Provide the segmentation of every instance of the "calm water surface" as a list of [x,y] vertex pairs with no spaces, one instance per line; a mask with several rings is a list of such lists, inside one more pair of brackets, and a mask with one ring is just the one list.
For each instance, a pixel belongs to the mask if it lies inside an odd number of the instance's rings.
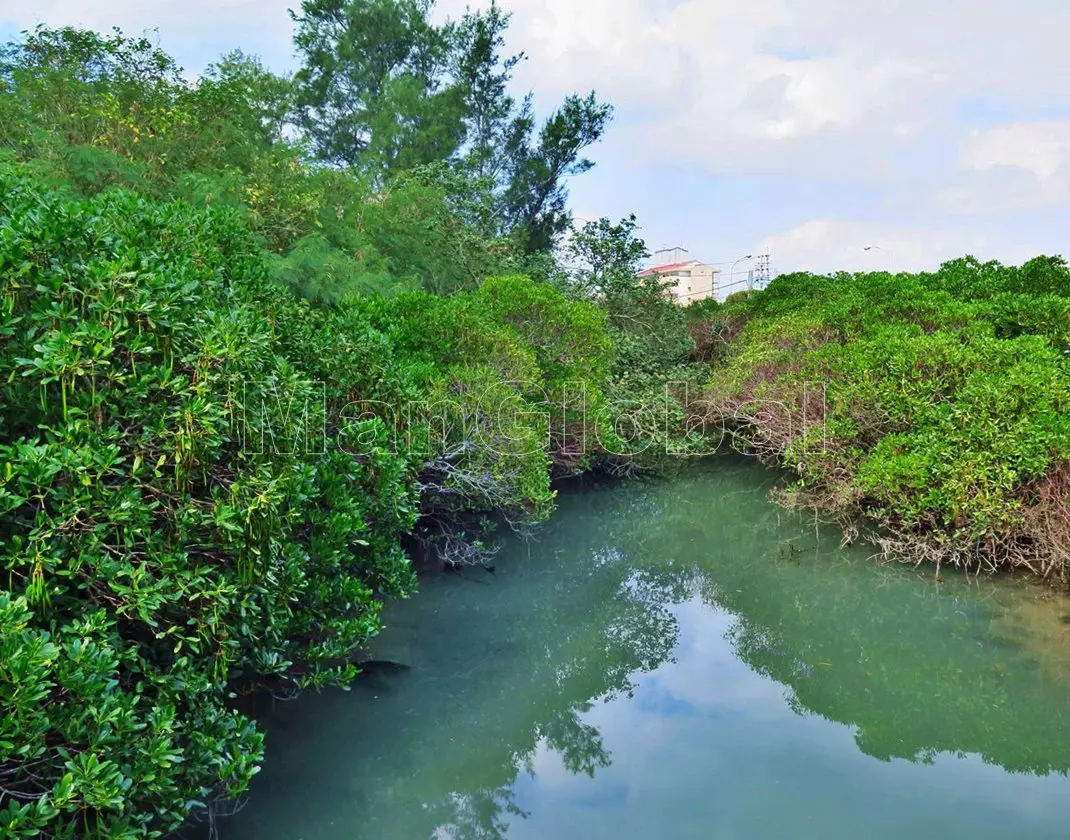
[[931,571],[873,565],[867,549],[840,550],[839,534],[782,511],[766,500],[774,476],[743,460],[721,459],[668,482],[591,487],[562,493],[559,512],[535,542],[508,544],[493,573],[429,577],[416,599],[391,606],[374,654],[411,667],[364,677],[350,692],[333,691],[278,705],[266,716],[268,759],[243,812],[219,825],[222,840],[592,839],[731,838],[1067,838],[1070,831],[1070,605],[1035,589],[950,576],[938,586]]

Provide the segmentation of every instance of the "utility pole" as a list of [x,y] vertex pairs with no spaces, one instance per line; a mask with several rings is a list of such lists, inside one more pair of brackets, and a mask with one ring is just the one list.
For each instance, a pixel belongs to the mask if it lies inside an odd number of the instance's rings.
[[770,279],[770,255],[767,253],[757,256],[755,263],[754,278],[755,282],[754,285],[759,289],[765,288]]

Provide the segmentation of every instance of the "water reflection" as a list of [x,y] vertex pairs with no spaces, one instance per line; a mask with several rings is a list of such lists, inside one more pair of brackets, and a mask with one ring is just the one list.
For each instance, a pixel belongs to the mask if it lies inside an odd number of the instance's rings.
[[[911,827],[947,824],[980,838],[1027,826],[1038,837],[1055,828],[1068,788],[1064,778],[1009,777],[1006,772],[1062,775],[1070,766],[1067,683],[1034,643],[1059,607],[1011,587],[950,579],[941,586],[909,569],[872,567],[864,550],[840,551],[835,533],[820,531],[764,501],[771,476],[742,461],[722,461],[669,482],[589,490],[563,499],[561,512],[537,544],[513,546],[495,576],[428,579],[420,596],[391,610],[392,625],[375,654],[407,663],[412,670],[362,679],[352,692],[307,697],[268,716],[268,763],[245,812],[220,827],[229,838],[464,838],[709,836],[899,836]],[[948,814],[947,799],[973,802],[968,813]]]

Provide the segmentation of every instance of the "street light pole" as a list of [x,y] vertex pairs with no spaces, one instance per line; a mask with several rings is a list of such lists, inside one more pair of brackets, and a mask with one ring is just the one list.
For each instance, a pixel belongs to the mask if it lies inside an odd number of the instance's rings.
[[[730,271],[730,277],[734,277],[734,272],[737,265],[741,262],[746,260],[753,259],[753,255],[746,255],[739,258],[732,264]],[[748,292],[753,291],[752,286],[752,276],[748,276]]]

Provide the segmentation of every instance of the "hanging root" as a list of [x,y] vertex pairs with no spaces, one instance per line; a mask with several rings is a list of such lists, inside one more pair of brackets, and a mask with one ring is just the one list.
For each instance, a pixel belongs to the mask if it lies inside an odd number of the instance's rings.
[[1022,511],[1023,530],[1034,556],[1032,571],[1044,577],[1056,576],[1060,581],[1066,581],[1070,565],[1070,462],[1061,462],[1030,487]]

